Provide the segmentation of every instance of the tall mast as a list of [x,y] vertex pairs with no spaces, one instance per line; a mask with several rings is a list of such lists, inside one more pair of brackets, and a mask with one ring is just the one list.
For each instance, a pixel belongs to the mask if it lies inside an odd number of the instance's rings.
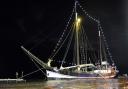
[[79,50],[79,27],[80,19],[78,18],[77,9],[76,10],[77,5],[77,1],[75,1],[75,24],[76,36],[76,55],[77,61],[77,65],[81,64],[80,63]]
[[100,29],[99,32],[99,36],[100,48],[100,60],[102,65],[102,57],[103,59],[102,54],[102,47],[101,36]]

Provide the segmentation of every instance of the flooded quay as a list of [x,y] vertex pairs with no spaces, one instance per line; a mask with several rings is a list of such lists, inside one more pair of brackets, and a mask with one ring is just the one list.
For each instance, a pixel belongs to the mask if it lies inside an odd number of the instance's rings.
[[128,80],[126,79],[80,79],[82,80],[78,79],[80,80],[76,79],[78,80],[56,80],[40,81],[33,81],[18,83],[4,83],[0,84],[0,89],[128,89]]

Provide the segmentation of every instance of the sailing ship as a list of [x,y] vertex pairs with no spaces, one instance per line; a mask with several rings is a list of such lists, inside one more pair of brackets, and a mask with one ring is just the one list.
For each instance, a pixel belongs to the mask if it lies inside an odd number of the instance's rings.
[[[68,22],[67,23],[66,28],[62,34],[55,47],[53,50],[52,55],[48,58],[48,62],[46,63],[45,63],[40,59],[34,55],[28,50],[23,46],[20,47],[28,54],[31,59],[42,67],[46,69],[46,76],[49,78],[58,78],[67,79],[71,78],[72,79],[76,79],[81,78],[79,79],[92,78],[113,78],[117,75],[118,71],[112,58],[109,51],[105,38],[102,27],[101,26],[100,21],[94,18],[87,13],[82,7],[78,1],[75,1],[75,4],[74,4],[72,13]],[[89,42],[89,38],[87,36],[85,29],[86,25],[85,24],[84,26],[82,22],[86,22],[87,19],[88,18],[93,21],[97,24],[97,34],[98,45],[97,49],[92,47],[91,42]],[[77,8],[81,8],[87,18],[85,19],[86,20],[79,18],[82,17],[82,18],[84,17],[80,16],[81,14]],[[56,59],[59,59],[60,62],[55,66],[54,67],[50,64]],[[94,57],[95,54],[95,59]],[[65,63],[67,62],[68,64]],[[93,53],[93,57],[92,55]],[[59,58],[60,56],[60,60]]]

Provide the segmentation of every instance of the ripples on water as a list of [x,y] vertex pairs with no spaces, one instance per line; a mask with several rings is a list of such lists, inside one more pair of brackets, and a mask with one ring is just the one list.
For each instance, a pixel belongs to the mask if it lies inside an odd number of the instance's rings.
[[6,84],[7,83],[1,84],[0,85],[0,89],[128,89],[128,83],[127,79],[105,79],[107,80],[103,79],[84,79],[80,80],[80,79],[78,80],[51,80],[44,82],[33,82],[19,83],[15,84],[17,83],[12,83],[14,84],[10,83]]

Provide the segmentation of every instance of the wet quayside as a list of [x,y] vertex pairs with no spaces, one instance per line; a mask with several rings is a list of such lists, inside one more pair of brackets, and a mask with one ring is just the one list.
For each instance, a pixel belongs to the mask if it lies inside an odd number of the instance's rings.
[[128,80],[126,79],[81,79],[83,80],[78,79],[76,80],[54,80],[44,81],[46,82],[42,81],[33,81],[29,82],[31,81],[24,83],[26,82],[18,83],[5,83],[0,84],[0,89],[128,89]]

